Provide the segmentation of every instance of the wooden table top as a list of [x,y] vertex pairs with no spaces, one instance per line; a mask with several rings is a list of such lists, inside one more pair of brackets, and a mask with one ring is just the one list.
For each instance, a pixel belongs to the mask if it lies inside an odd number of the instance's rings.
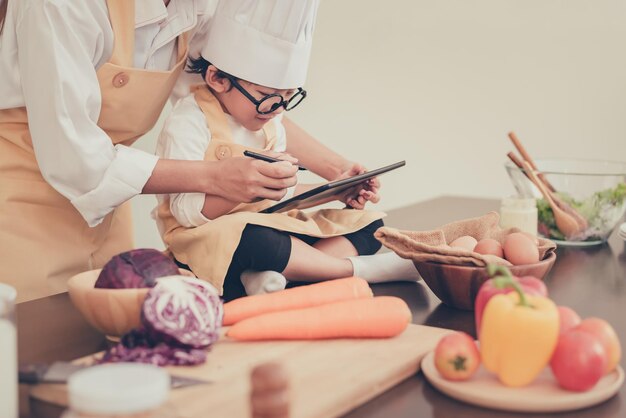
[[[620,337],[622,344],[626,343],[626,254],[623,241],[614,233],[607,245],[584,248],[558,248],[556,264],[545,279],[551,297],[557,304],[570,306],[583,317],[595,316],[603,318],[611,323]],[[89,326],[72,305],[67,294],[61,294],[17,305],[19,362],[24,363],[69,360],[99,351],[106,345],[103,336]],[[438,392],[419,373],[404,382],[347,414],[345,418],[462,417],[511,417],[520,415],[475,407],[454,400]],[[496,200],[459,197],[441,197],[390,211],[385,221],[386,225],[406,230],[427,230],[448,222],[481,215],[498,208],[499,204]],[[475,336],[473,312],[460,311],[444,306],[423,282],[381,284],[372,286],[376,295],[396,295],[406,300],[412,310],[414,323],[465,331]],[[598,406],[567,414],[568,418],[598,417],[609,418],[626,417],[626,406],[622,401],[626,396],[626,387],[622,387],[618,395]],[[49,409],[44,416],[58,416],[59,410]],[[622,357],[621,366],[626,369],[626,360]],[[548,414],[533,416],[558,416]]]

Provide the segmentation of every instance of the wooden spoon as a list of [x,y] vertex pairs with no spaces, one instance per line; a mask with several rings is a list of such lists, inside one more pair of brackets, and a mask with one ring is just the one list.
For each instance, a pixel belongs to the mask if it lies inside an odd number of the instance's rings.
[[[524,160],[528,161],[530,165],[533,170],[538,170],[536,165],[514,132],[509,132],[508,135],[509,138]],[[538,176],[544,183],[551,192],[555,192],[556,190],[547,180],[542,173],[538,173]]]
[[[554,193],[551,193],[551,196],[556,204],[564,211],[573,217],[577,222],[579,227],[579,231],[585,231],[588,227],[588,221],[573,208]],[[512,162],[519,168],[523,170],[522,171],[527,178],[532,181],[532,180],[526,170],[525,170],[521,160],[512,152],[509,152],[507,155]],[[537,175],[540,180],[545,180],[545,177]],[[549,185],[544,182],[549,189]]]
[[568,239],[572,238],[580,232],[580,228],[578,223],[575,218],[560,208],[556,203],[550,191],[547,187],[538,177],[528,162],[525,159],[522,163],[523,167],[530,179],[541,192],[544,197],[549,203],[554,215],[556,224],[558,228],[564,235]]

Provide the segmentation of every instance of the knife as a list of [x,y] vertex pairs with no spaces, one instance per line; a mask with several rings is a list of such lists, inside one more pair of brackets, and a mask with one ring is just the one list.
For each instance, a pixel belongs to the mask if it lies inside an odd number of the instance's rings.
[[[66,362],[58,361],[49,365],[45,364],[30,364],[18,367],[18,377],[19,383],[29,384],[48,383],[66,383],[69,376],[75,372],[91,366],[87,365]],[[171,388],[176,389],[201,384],[210,384],[210,381],[174,375],[170,375],[171,381]]]

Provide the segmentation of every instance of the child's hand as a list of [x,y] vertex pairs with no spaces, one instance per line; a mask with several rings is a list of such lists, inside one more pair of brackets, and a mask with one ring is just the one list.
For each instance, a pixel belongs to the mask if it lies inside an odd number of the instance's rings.
[[[337,199],[343,202],[348,206],[355,209],[364,209],[366,202],[378,203],[380,199],[378,192],[380,185],[378,178],[374,177],[364,182],[349,189],[340,195]],[[367,170],[358,164],[354,164],[351,168],[340,175],[335,180],[345,179],[366,172]]]
[[373,186],[377,183],[377,179],[373,178],[368,180],[360,186],[358,186],[357,193],[356,195],[352,194],[347,196],[347,199],[343,201],[350,207],[354,209],[364,209],[366,202],[378,203],[380,201],[380,197],[378,194],[378,187]]

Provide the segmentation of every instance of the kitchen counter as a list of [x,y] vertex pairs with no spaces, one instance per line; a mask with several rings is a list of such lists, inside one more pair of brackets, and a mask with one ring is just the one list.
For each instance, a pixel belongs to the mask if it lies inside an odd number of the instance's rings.
[[[626,319],[624,308],[626,304],[626,253],[623,243],[615,233],[606,245],[584,248],[563,247],[557,250],[557,261],[545,280],[551,297],[557,304],[570,306],[583,317],[596,316],[608,320],[614,327],[624,345],[626,345]],[[56,360],[69,360],[99,351],[105,347],[104,337],[89,326],[72,306],[67,294],[61,294],[17,305],[19,362],[50,362]],[[419,373],[347,414],[345,418],[404,417],[508,417],[521,415],[474,407],[454,400],[438,392]],[[482,215],[491,210],[497,210],[500,203],[495,200],[445,196],[390,211],[385,221],[387,225],[406,230],[426,230],[451,221]],[[473,312],[455,310],[442,304],[423,282],[373,285],[375,295],[396,295],[406,300],[412,310],[414,323],[465,331],[475,335]],[[618,395],[598,406],[579,411],[566,413],[568,417],[598,417],[609,418],[626,416],[626,387],[622,387]],[[32,413],[23,416],[55,417],[60,413],[59,408],[38,404]],[[26,388],[22,388],[22,410],[25,411],[24,397]],[[626,360],[622,357],[621,364],[626,369]],[[544,414],[532,416],[559,416]]]

